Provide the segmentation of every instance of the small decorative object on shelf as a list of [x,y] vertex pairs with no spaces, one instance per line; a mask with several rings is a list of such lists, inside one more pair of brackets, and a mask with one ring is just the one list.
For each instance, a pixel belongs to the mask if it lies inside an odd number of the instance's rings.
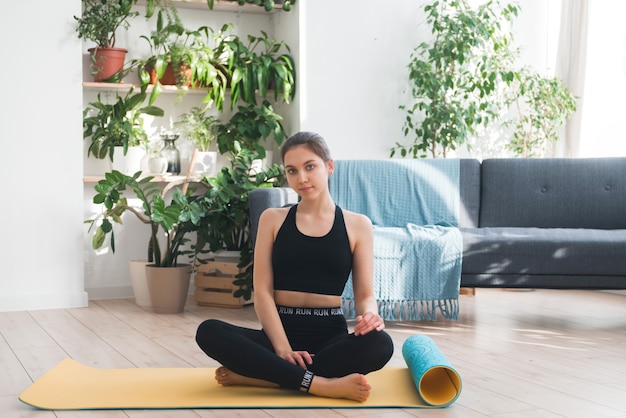
[[180,153],[175,143],[180,136],[180,135],[174,132],[168,131],[163,131],[159,134],[164,143],[164,147],[161,152],[161,154],[167,161],[167,172],[177,175],[181,173],[181,164]]

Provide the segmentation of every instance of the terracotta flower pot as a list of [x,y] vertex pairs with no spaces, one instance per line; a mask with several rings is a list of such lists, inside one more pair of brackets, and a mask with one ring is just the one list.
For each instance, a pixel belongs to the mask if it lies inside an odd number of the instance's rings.
[[[105,48],[99,47],[97,48],[90,48],[88,50],[92,56],[91,63],[91,70],[94,75],[94,81],[98,82],[106,80],[121,72],[124,66],[127,50],[122,48]],[[122,81],[120,76],[119,82]]]
[[187,264],[181,264],[176,267],[156,267],[153,263],[146,266],[146,276],[151,303],[152,310],[156,313],[179,313],[183,311],[189,291],[189,287],[191,276],[191,266]]
[[[181,80],[185,80],[185,83],[179,83],[182,85],[190,86],[191,71],[188,67],[182,66],[175,72],[172,64],[168,63],[165,71],[163,75],[159,80],[162,85],[178,85],[177,81]],[[155,85],[157,80],[156,71],[153,67],[147,66],[146,69],[150,75],[150,84]]]

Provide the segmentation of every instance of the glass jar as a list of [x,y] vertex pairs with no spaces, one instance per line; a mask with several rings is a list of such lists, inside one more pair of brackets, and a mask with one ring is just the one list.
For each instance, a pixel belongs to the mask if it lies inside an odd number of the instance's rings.
[[167,160],[167,172],[177,175],[181,173],[181,165],[180,152],[176,146],[175,142],[179,137],[180,135],[172,133],[161,133],[160,136],[163,141],[165,145],[160,154]]

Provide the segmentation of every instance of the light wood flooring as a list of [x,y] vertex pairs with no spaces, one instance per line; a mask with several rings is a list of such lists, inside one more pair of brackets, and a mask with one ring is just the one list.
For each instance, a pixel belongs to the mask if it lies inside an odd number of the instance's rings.
[[542,418],[565,417],[626,417],[626,295],[605,292],[551,290],[511,291],[497,289],[478,289],[475,296],[461,296],[461,316],[459,321],[388,323],[387,327],[397,347],[391,365],[404,365],[400,349],[403,340],[414,333],[426,333],[435,341],[463,378],[463,390],[456,403],[446,409],[428,410],[421,409],[195,410],[40,411],[22,404],[17,396],[35,380],[66,357],[71,357],[87,365],[106,368],[135,367],[207,367],[216,365],[199,350],[194,341],[195,328],[204,318],[217,317],[247,326],[257,326],[253,308],[232,309],[200,307],[190,298],[185,313],[176,315],[160,315],[147,312],[126,299],[91,301],[89,308],[0,313],[0,417],[292,417],[519,417]]

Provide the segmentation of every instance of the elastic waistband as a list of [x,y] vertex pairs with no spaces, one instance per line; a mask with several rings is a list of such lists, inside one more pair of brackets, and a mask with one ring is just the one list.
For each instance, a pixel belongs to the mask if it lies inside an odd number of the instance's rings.
[[344,314],[342,307],[328,308],[313,308],[291,307],[276,305],[279,315],[302,316],[343,316]]

